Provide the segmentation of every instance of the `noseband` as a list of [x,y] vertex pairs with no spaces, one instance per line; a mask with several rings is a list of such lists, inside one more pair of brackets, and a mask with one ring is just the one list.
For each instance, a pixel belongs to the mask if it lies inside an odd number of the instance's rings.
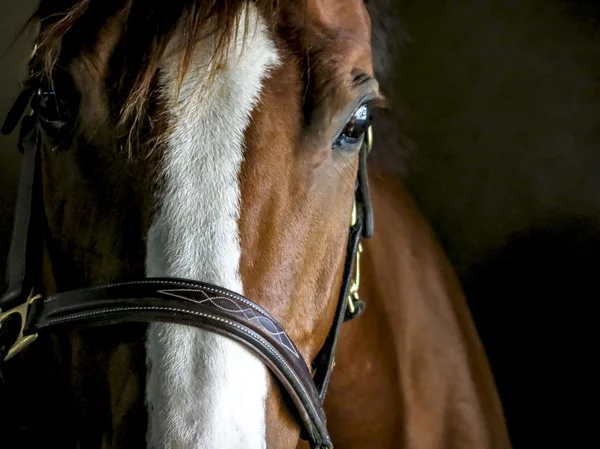
[[[313,363],[313,376],[293,342],[278,322],[266,311],[244,296],[215,285],[189,280],[169,278],[152,278],[85,288],[61,293],[48,297],[41,294],[42,237],[43,209],[40,157],[42,134],[66,126],[49,109],[51,104],[56,107],[54,92],[31,88],[24,90],[8,115],[1,133],[8,134],[15,128],[31,99],[33,113],[22,120],[19,147],[23,155],[7,272],[8,288],[0,299],[0,366],[41,336],[61,331],[132,322],[163,322],[189,325],[222,335],[242,344],[263,361],[281,383],[294,404],[303,425],[303,436],[314,449],[333,447],[326,425],[323,403],[334,364],[334,356],[341,325],[361,313],[365,306],[358,296],[359,272],[358,257],[361,237],[369,238],[373,232],[373,218],[367,178],[367,157],[372,141],[370,128],[361,149],[354,204],[341,289],[333,323],[324,345]],[[13,316],[21,318],[18,337],[6,335],[2,326]]]

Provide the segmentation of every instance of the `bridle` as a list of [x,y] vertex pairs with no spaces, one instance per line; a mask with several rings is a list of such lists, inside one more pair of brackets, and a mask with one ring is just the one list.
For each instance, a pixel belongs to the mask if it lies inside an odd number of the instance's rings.
[[[366,305],[358,298],[360,237],[370,238],[373,232],[373,217],[367,175],[367,157],[372,145],[371,127],[361,148],[355,196],[341,287],[333,324],[322,348],[312,364],[313,376],[295,345],[278,322],[259,306],[243,296],[215,285],[189,280],[169,278],[152,278],[84,288],[60,293],[46,298],[41,292],[43,203],[40,164],[42,133],[60,130],[68,125],[53,112],[57,107],[55,92],[41,88],[39,83],[24,90],[9,113],[2,129],[2,134],[8,134],[16,127],[31,100],[32,113],[22,119],[18,148],[23,154],[7,269],[8,288],[0,298],[0,365],[9,360],[39,337],[60,331],[131,322],[165,322],[189,325],[220,334],[242,344],[263,361],[281,383],[297,409],[303,428],[302,436],[316,449],[333,448],[326,424],[323,403],[334,364],[334,356],[342,323],[359,315]],[[21,319],[17,338],[3,331],[3,325],[14,316]]]

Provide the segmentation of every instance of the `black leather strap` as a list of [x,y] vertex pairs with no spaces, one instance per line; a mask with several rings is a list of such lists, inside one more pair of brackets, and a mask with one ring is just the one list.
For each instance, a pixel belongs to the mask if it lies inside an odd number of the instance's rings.
[[29,332],[43,334],[57,331],[129,322],[166,322],[190,325],[224,335],[245,345],[267,365],[279,380],[295,404],[313,447],[331,448],[332,444],[327,430],[325,416],[310,373],[299,351],[280,325],[264,310],[245,297],[213,285],[185,280],[163,279],[147,279],[141,281],[120,283],[106,286],[88,288],[59,294],[45,299],[34,306]]
[[363,230],[363,215],[361,207],[357,207],[357,221],[351,229],[349,237],[344,268],[343,279],[333,324],[325,342],[318,355],[313,363],[315,370],[314,379],[321,401],[324,401],[333,368],[336,348],[342,324],[345,322],[347,306],[347,300],[356,262],[356,258]]
[[41,191],[40,157],[39,152],[41,135],[36,114],[23,118],[20,135],[19,146],[23,153],[15,214],[13,225],[13,230],[7,263],[7,288],[5,292],[0,298],[0,310],[6,311],[23,303],[33,288],[39,283],[41,271],[42,255],[42,235],[40,223],[43,213]]
[[368,155],[371,148],[372,142],[364,144],[361,150],[359,156],[358,182],[357,197],[357,201],[364,216],[363,237],[368,239],[372,237],[374,232],[374,214],[372,206],[369,183],[368,177],[367,162]]

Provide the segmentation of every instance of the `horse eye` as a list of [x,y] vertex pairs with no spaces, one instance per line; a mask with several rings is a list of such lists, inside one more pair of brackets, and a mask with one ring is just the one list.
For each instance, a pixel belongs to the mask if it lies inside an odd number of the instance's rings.
[[361,105],[354,113],[343,129],[335,143],[334,147],[343,147],[354,146],[359,143],[366,132],[371,125],[373,117],[370,110],[367,105]]
[[342,133],[348,137],[356,138],[360,138],[366,132],[372,121],[372,116],[367,105],[363,105],[358,109],[356,110],[354,114],[350,120],[346,125]]

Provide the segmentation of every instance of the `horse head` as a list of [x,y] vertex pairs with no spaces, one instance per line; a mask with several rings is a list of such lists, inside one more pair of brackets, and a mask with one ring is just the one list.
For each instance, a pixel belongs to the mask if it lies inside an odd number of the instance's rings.
[[[250,298],[280,323],[287,333],[279,336],[309,366],[315,362],[332,328],[342,285],[360,156],[373,109],[381,99],[371,61],[370,20],[363,0],[252,1],[148,0],[43,0],[36,14],[40,27],[31,71],[54,95],[48,114],[60,117],[61,126],[44,128],[41,156],[45,222],[44,288],[47,294],[143,277],[181,278],[214,284]],[[73,331],[32,348],[31,353],[45,349],[47,391],[61,412],[49,413],[41,427],[58,426],[64,446],[93,447],[248,448],[295,448],[301,431],[293,407],[261,360],[238,342],[217,333],[173,323],[142,325]],[[174,298],[187,295],[185,287],[167,292]],[[227,304],[195,295],[193,301],[211,300],[217,308]],[[248,308],[249,320],[256,318]]]

